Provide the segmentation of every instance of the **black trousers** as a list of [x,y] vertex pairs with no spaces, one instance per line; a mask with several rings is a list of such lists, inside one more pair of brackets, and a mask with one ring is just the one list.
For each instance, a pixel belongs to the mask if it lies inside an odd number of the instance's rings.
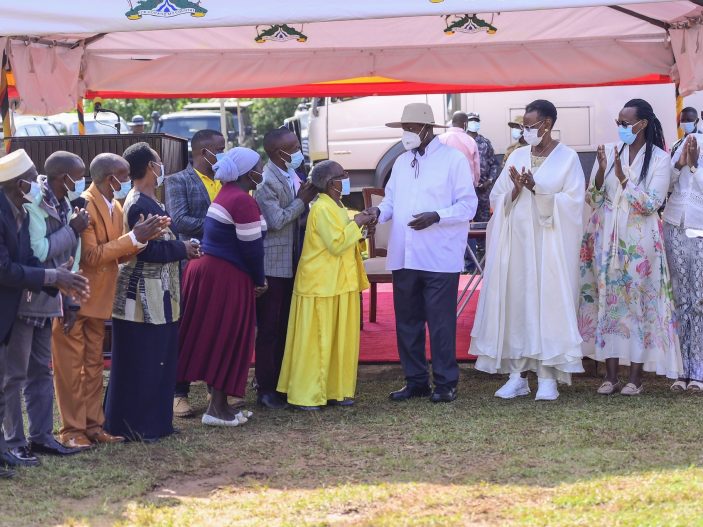
[[294,278],[267,277],[268,289],[266,293],[257,299],[256,311],[257,317],[257,333],[255,351],[255,374],[259,393],[262,394],[275,392],[280,374],[286,341],[288,322],[294,283]]
[[458,380],[458,365],[456,359],[456,305],[459,279],[459,273],[443,273],[402,269],[393,272],[393,290],[398,350],[408,386],[423,386],[429,384],[429,370],[425,352],[426,325],[429,329],[434,386],[443,388],[456,387]]

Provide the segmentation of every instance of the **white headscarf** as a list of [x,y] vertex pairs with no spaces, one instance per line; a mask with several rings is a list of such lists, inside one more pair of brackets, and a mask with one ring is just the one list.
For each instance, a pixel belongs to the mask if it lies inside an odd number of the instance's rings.
[[235,181],[253,169],[258,163],[260,159],[260,155],[252,149],[241,147],[236,147],[224,153],[226,154],[212,166],[215,173],[214,178],[225,183]]

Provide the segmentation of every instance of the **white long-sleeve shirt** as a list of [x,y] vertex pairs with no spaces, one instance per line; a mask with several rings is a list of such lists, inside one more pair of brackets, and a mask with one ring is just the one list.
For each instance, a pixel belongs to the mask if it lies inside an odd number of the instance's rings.
[[[461,152],[440,142],[436,137],[426,148],[424,155],[411,151],[403,153],[394,163],[390,179],[385,190],[385,197],[379,206],[380,212],[379,221],[383,223],[392,220],[387,259],[387,270],[409,269],[436,272],[462,272],[464,265],[464,258],[470,221],[474,216],[478,202],[475,192],[469,162]],[[414,215],[425,212],[438,212],[440,221],[423,230],[414,230],[408,226]]]

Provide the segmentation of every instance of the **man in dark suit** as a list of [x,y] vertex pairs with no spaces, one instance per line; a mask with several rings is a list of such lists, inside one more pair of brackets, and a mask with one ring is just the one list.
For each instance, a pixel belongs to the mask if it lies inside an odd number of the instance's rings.
[[[169,176],[165,180],[165,194],[166,208],[172,219],[172,224],[180,239],[186,242],[192,238],[203,240],[204,220],[210,205],[221,188],[221,182],[215,180],[213,166],[217,161],[218,154],[222,154],[225,149],[225,138],[219,131],[206,129],[195,133],[191,141],[192,153],[192,164],[182,171]],[[174,398],[174,417],[192,417],[194,413],[188,401],[190,383],[177,383]]]
[[[29,234],[29,218],[23,207],[23,203],[35,201],[40,195],[40,188],[36,181],[37,172],[31,160],[24,150],[18,150],[0,158],[0,311],[3,315],[0,319],[0,423],[4,417],[4,385],[7,344],[9,340],[23,290],[38,292],[45,288],[53,294],[57,294],[57,289],[76,298],[83,299],[89,294],[88,281],[82,276],[71,272],[68,265],[53,269],[45,269],[32,252]],[[0,434],[0,468],[0,479],[11,478],[15,473],[7,467],[14,465],[14,458],[7,455],[3,434]]]

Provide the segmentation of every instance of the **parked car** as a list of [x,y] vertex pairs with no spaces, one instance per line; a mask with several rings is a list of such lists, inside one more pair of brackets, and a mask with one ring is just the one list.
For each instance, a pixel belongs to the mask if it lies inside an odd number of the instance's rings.
[[[116,125],[117,119],[114,115],[106,113],[99,113],[96,118],[91,114],[86,114],[84,118],[86,135],[109,134],[117,134]],[[68,135],[78,135],[78,119],[77,114],[68,114],[73,116],[73,118],[67,127]],[[129,134],[130,130],[127,121],[120,117],[120,134]]]
[[13,119],[15,130],[15,136],[21,137],[32,136],[55,136],[59,135],[59,131],[54,124],[45,117],[38,116],[14,115]]

